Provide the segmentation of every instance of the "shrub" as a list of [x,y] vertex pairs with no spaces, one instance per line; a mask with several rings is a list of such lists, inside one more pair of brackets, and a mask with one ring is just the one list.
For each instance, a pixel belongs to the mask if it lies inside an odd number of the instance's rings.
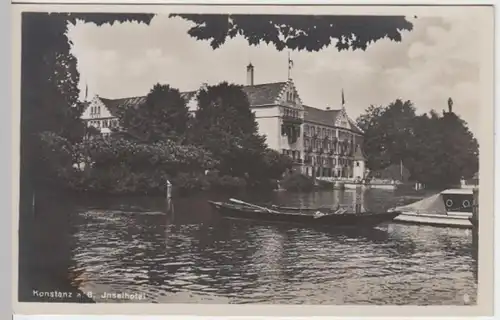
[[305,175],[298,173],[293,173],[287,176],[286,178],[282,180],[281,185],[282,188],[288,191],[297,192],[305,192],[312,191],[315,185],[313,179]]
[[229,191],[244,189],[247,185],[245,179],[238,177],[234,177],[226,175],[220,176],[218,172],[209,172],[206,176],[207,180],[210,185],[211,189],[224,191],[231,190]]
[[201,174],[193,173],[179,173],[173,180],[173,185],[174,189],[182,195],[195,192],[203,191],[209,189],[210,185],[205,175]]

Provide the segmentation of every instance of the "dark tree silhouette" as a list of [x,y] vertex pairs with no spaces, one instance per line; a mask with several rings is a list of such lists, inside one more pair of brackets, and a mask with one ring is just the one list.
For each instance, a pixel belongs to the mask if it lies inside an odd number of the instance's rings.
[[469,130],[466,123],[453,112],[444,112],[442,116],[433,111],[428,115],[416,115],[414,106],[410,101],[404,102],[397,100],[385,107],[370,107],[358,119],[358,125],[365,131],[364,148],[367,155],[367,166],[372,170],[379,171],[393,165],[399,166],[401,160],[410,173],[410,178],[425,184],[429,187],[440,188],[458,184],[461,177],[470,178],[478,171],[478,143]]
[[223,14],[172,14],[171,17],[179,17],[195,24],[187,33],[198,40],[209,40],[213,49],[218,48],[225,43],[227,39],[233,38],[239,35],[244,37],[250,45],[257,45],[262,42],[273,45],[280,51],[286,48],[291,49],[311,51],[318,51],[332,44],[339,50],[354,49],[365,50],[369,44],[386,37],[394,41],[401,41],[403,30],[411,31],[414,26],[402,16],[374,16],[324,15],[287,15]]
[[258,135],[258,129],[255,117],[250,108],[250,104],[246,95],[240,86],[224,82],[215,86],[209,86],[198,93],[198,107],[193,124],[191,135],[191,140],[196,144],[204,147],[211,151],[217,159],[221,159],[220,169],[221,173],[239,177],[244,177],[251,170],[249,164],[261,158],[266,148],[264,137]]
[[146,97],[146,101],[142,105],[128,107],[123,113],[120,118],[121,127],[135,137],[144,142],[155,142],[169,140],[181,140],[185,137],[189,120],[189,112],[185,101],[182,97],[178,89],[171,88],[170,86],[157,84],[152,88],[150,92]]

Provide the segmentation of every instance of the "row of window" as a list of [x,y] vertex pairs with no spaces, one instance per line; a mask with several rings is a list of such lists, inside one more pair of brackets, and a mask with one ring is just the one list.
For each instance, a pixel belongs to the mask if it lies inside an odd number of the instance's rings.
[[347,144],[337,142],[327,141],[318,141],[320,140],[311,141],[308,139],[304,139],[304,146],[306,150],[310,150],[315,151],[322,149],[326,152],[334,151],[338,153],[341,152],[346,152],[350,153],[353,152],[359,148],[359,144],[354,145],[350,142],[345,143]]
[[[334,166],[337,165],[337,159],[335,158],[329,157],[315,156],[305,155],[304,162],[307,163],[314,164],[312,165],[318,164]],[[291,150],[283,149],[282,152],[285,155],[289,156],[295,160],[301,160],[301,152],[297,150]],[[341,166],[353,166],[355,161],[351,159],[339,158],[338,163]],[[356,165],[360,165],[356,161]]]
[[286,93],[286,101],[289,102],[293,102],[295,101],[297,96],[296,96],[295,92],[291,91],[290,93],[290,91]]
[[342,158],[337,159],[335,158],[329,158],[331,157],[326,158],[322,157],[306,156],[304,162],[305,164],[309,164],[315,166],[319,165],[320,166],[328,166],[332,167],[337,165],[343,167],[353,167],[354,165],[359,166],[358,162],[355,163],[354,160]]
[[282,154],[289,156],[293,159],[300,159],[301,157],[301,152],[297,150],[293,150],[283,149],[282,152]]
[[289,108],[283,108],[283,114],[285,117],[300,118],[300,114],[298,110],[293,109]]
[[304,127],[304,135],[310,137],[316,136],[317,137],[321,139],[323,139],[327,137],[331,139],[335,138],[336,137],[342,138],[347,137],[352,138],[354,135],[347,131],[340,131],[337,133],[337,129],[334,129],[322,128],[318,126],[305,124]]
[[91,120],[89,121],[90,125],[91,125],[97,128],[114,128],[118,127],[118,120],[116,119],[106,119],[102,120]]
[[322,168],[319,167],[315,168],[306,168],[306,175],[310,176],[323,177],[345,178],[353,178],[353,174],[347,170],[337,170],[330,168]]
[[304,125],[304,134],[307,136],[315,136],[315,135],[321,138],[329,137],[330,138],[336,137],[336,130],[334,129],[320,128],[319,126],[309,125],[305,124],[307,125]]
[[90,112],[91,116],[92,115],[100,114],[101,112],[101,107],[99,106],[92,106]]

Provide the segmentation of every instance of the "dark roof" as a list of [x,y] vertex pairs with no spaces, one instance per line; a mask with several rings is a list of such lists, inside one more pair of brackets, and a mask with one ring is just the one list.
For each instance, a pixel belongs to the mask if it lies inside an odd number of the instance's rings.
[[[138,96],[140,97],[135,97],[116,99],[110,99],[99,97],[99,98],[104,104],[108,109],[110,113],[114,116],[119,116],[119,110],[128,107],[132,107],[136,108],[140,105],[146,101],[146,96]],[[196,91],[192,91],[190,92],[182,92],[181,97],[185,99],[187,103],[196,93]]]
[[[303,105],[305,113],[305,122],[313,122],[321,125],[330,126],[334,126],[337,117],[341,114],[341,110],[337,109],[338,110],[325,110]],[[350,130],[354,132],[362,135],[363,133],[356,125],[353,120],[349,118],[349,122]]]
[[352,131],[359,134],[364,134],[363,131],[360,130],[352,119],[349,119],[349,122],[351,130]]
[[[242,89],[247,95],[251,106],[273,105],[288,82],[277,82],[275,83],[271,83],[248,86],[244,86]],[[122,108],[131,106],[136,107],[143,103],[147,97],[144,96],[138,96],[140,97],[135,97],[116,99],[111,99],[99,97],[99,98],[107,107],[112,115],[118,116],[118,111]],[[189,101],[195,96],[197,91],[190,91],[188,92],[181,92],[181,96],[187,101]]]
[[275,83],[269,83],[249,86],[245,86],[241,89],[246,93],[251,106],[258,106],[269,105],[274,104],[277,99],[280,95],[283,89],[287,84],[287,82],[277,82]]
[[99,98],[108,109],[110,113],[114,116],[118,116],[119,114],[120,109],[131,106],[136,107],[145,101],[145,97],[134,97],[118,99],[110,99],[99,97]]
[[305,111],[304,120],[307,121],[316,123],[321,124],[327,126],[333,126],[337,117],[341,110],[325,110],[312,107],[303,105],[304,111]]

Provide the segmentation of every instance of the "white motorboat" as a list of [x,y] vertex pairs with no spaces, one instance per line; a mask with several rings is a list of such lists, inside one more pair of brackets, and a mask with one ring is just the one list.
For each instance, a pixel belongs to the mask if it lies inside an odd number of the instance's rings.
[[399,211],[402,213],[394,219],[394,222],[429,225],[446,227],[467,228],[472,228],[472,224],[470,220],[472,216],[473,200],[473,189],[448,189],[439,193],[410,204],[389,209],[388,211]]

